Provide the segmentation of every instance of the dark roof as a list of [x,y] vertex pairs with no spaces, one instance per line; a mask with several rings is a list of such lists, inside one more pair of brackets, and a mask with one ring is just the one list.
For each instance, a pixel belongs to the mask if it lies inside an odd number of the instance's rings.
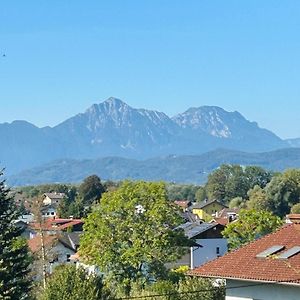
[[210,223],[202,222],[204,223],[194,222],[187,222],[185,223],[180,225],[176,228],[180,228],[183,229],[186,236],[187,237],[190,239],[191,239],[213,228],[214,228],[219,225],[220,226],[222,226],[217,223]]
[[228,207],[219,201],[217,200],[206,200],[200,203],[197,203],[192,206],[192,209],[202,209],[207,206],[214,203],[217,203],[223,206],[224,207]]
[[[279,259],[278,257],[283,253],[297,246],[300,246],[300,224],[287,224],[275,232],[248,244],[223,256],[209,262],[196,269],[189,272],[190,275],[207,277],[233,279],[269,282],[274,282],[300,284],[300,254],[299,252],[285,259]],[[275,254],[265,258],[256,257],[257,255],[273,247],[280,245],[285,246]]]

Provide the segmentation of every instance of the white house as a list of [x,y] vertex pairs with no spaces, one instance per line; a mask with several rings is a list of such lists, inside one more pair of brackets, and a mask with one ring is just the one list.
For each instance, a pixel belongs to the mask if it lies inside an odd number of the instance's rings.
[[64,199],[66,195],[64,193],[60,193],[54,192],[52,193],[44,193],[43,198],[43,204],[45,205],[49,205],[58,206],[62,200],[63,199]]
[[284,226],[274,233],[265,236],[223,256],[207,263],[191,271],[189,275],[196,276],[220,279],[226,279],[226,300],[300,300],[300,223],[291,223]]
[[[46,273],[51,274],[54,267],[61,264],[68,263],[73,263],[70,259],[71,256],[75,254],[78,248],[79,244],[79,238],[81,233],[77,232],[72,232],[70,233],[64,232],[53,234],[43,234],[43,241],[45,252],[45,259]],[[41,266],[43,263],[41,259],[42,255],[42,239],[40,234],[38,234],[33,238],[28,241],[28,245],[30,250],[36,257],[33,264],[33,270],[37,270],[36,278],[39,279],[42,275],[37,271],[41,270]]]
[[189,249],[188,253],[175,263],[171,267],[178,267],[183,265],[187,265],[192,269],[201,265],[208,261],[212,260],[216,258],[225,254],[228,249],[227,244],[227,240],[223,238],[221,233],[225,227],[223,225],[216,223],[187,222],[177,227],[183,229],[186,236],[187,237],[194,242],[194,246]]

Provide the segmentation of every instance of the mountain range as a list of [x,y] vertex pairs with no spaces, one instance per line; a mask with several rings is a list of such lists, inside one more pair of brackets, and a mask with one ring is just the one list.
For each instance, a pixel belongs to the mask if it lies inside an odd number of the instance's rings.
[[47,127],[39,128],[25,121],[18,121],[0,124],[0,133],[3,142],[0,148],[0,165],[6,167],[6,174],[11,175],[56,160],[65,159],[94,159],[114,156],[142,160],[160,156],[175,155],[197,155],[220,148],[250,152],[261,152],[294,146],[300,143],[296,140],[284,141],[269,130],[260,128],[256,122],[250,122],[238,112],[228,112],[217,106],[203,106],[196,108],[191,108],[184,112],[173,117],[169,117],[165,113],[150,110],[133,108],[120,100],[112,97],[101,103],[93,105],[84,112],[76,115],[53,127]]
[[300,168],[300,148],[288,148],[264,153],[249,153],[231,150],[219,149],[199,155],[179,156],[171,155],[143,160],[115,157],[108,157],[95,159],[73,160],[75,159],[62,160],[58,160],[17,174],[8,178],[9,184],[14,186],[39,184],[46,183],[76,183],[81,181],[86,177],[92,174],[96,174],[105,180],[139,179],[148,180],[163,180],[168,182],[201,184],[206,181],[208,174],[224,163],[247,165],[257,165],[269,170],[278,171],[282,171],[287,168]]

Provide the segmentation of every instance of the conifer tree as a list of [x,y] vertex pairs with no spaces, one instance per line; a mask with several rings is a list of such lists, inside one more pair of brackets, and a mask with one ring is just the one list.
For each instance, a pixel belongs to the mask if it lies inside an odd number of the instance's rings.
[[[9,190],[5,185],[5,181],[1,179],[0,184],[0,299],[21,300],[28,299],[29,297],[30,282],[28,278],[30,259],[26,241],[21,236],[22,230],[17,227],[14,222],[18,217],[18,213],[13,199],[9,194]],[[4,173],[0,170],[0,179]]]

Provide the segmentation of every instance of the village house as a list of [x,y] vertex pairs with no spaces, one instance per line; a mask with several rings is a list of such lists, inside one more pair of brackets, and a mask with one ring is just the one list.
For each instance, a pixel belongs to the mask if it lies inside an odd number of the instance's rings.
[[203,220],[207,222],[211,220],[216,214],[216,213],[224,208],[227,208],[227,206],[220,202],[216,200],[210,200],[212,201],[207,200],[203,201],[204,202],[194,204],[191,208],[192,209],[192,213],[198,216],[200,220]]
[[230,252],[221,257],[207,263],[189,272],[189,275],[226,280],[226,300],[284,300],[282,299],[296,300],[300,300],[300,226],[299,215],[297,221],[285,225],[274,233],[267,235],[236,250]]
[[52,219],[48,218],[50,219],[45,219],[45,220],[41,225],[37,222],[33,222],[28,224],[31,230],[35,234],[32,234],[31,238],[35,236],[41,229],[44,233],[49,234],[54,234],[58,232],[82,232],[83,228],[84,221],[80,219],[71,219],[73,218],[68,219],[54,218]]
[[46,205],[52,205],[57,207],[66,196],[64,193],[60,193],[55,192],[51,193],[44,193],[43,196],[43,204]]
[[225,254],[228,249],[227,244],[227,240],[223,237],[221,233],[224,229],[223,225],[217,223],[193,222],[187,222],[177,227],[183,229],[186,237],[193,241],[194,245],[190,247],[188,253],[175,263],[171,266],[176,268],[180,266],[188,266],[192,269],[201,265],[208,261],[209,261]]
[[225,226],[230,223],[238,219],[238,213],[240,209],[236,208],[224,208],[220,211],[218,211],[210,222],[215,222],[221,224]]
[[[80,232],[61,232],[57,233],[45,233],[41,236],[42,235],[38,234],[33,238],[28,241],[28,245],[30,250],[35,257],[32,268],[35,273],[35,279],[40,279],[42,275],[42,268],[43,264],[45,265],[46,273],[51,274],[54,268],[58,265],[68,263],[73,263],[70,259],[71,256],[75,254],[79,246]],[[42,247],[42,241],[44,246],[44,253],[45,259],[43,262]]]
[[183,212],[189,211],[188,210],[189,208],[192,204],[192,202],[187,200],[177,200],[173,202],[175,203],[175,204],[180,207]]

